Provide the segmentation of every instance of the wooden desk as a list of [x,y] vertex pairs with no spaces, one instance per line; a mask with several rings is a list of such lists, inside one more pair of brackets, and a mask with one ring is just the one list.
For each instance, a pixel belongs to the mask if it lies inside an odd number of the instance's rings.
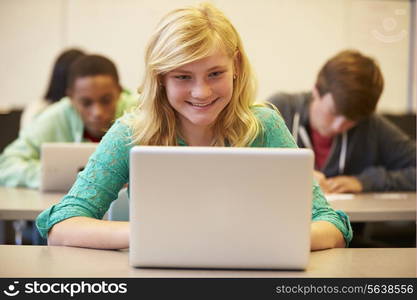
[[21,188],[16,188],[0,187],[0,220],[35,220],[40,212],[54,204],[58,203],[65,194],[59,193],[42,193],[36,190]]
[[329,202],[333,208],[342,210],[349,215],[351,221],[354,222],[389,221],[416,221],[416,193],[363,193],[365,194],[346,195],[341,197],[345,199],[329,200]]
[[312,252],[308,268],[304,271],[219,270],[161,269],[143,269],[130,267],[128,263],[128,251],[95,250],[91,249],[68,247],[0,245],[0,277],[416,277],[416,248],[395,248],[335,249]]

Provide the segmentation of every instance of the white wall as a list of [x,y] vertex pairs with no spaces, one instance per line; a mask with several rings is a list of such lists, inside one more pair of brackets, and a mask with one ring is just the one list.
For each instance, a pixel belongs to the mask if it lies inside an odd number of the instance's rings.
[[64,45],[62,38],[63,28],[63,5],[67,0],[16,0],[0,0],[0,107],[14,106],[19,107],[32,100],[43,96],[54,58]]
[[[379,107],[379,111],[403,112],[407,110],[408,32],[410,1],[354,0],[214,0],[213,2],[228,15],[239,31],[258,77],[259,85],[258,101],[262,101],[277,91],[293,91],[308,90],[313,84],[318,70],[328,58],[344,48],[355,48],[378,59],[385,76],[386,86]],[[0,0],[0,107],[21,107],[32,100],[43,96],[53,61],[61,48],[77,46],[87,51],[106,55],[115,61],[119,69],[123,85],[132,90],[136,90],[142,75],[144,47],[155,25],[163,14],[174,8],[199,2],[182,0],[116,0]],[[402,38],[389,39],[397,35]]]

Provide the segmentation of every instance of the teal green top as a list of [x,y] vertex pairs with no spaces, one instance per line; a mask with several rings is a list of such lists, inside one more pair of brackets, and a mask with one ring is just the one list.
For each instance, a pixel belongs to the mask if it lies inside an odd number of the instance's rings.
[[[40,151],[42,143],[49,142],[85,142],[83,137],[84,129],[84,125],[79,114],[72,105],[69,98],[63,98],[63,99],[49,106],[31,123],[19,132],[19,137],[7,147],[0,156],[0,186],[38,188],[40,183]],[[136,97],[127,92],[122,92],[118,101],[115,115],[115,119],[121,117],[125,111],[137,105],[138,101]]]
[[[84,170],[80,172],[74,185],[61,202],[42,212],[35,221],[41,235],[46,238],[48,232],[53,225],[68,218],[76,216],[84,216],[98,219],[102,219],[112,201],[116,199],[120,190],[129,180],[129,151],[133,146],[131,142],[132,131],[122,119],[117,120],[103,138],[95,152],[90,158]],[[293,148],[297,147],[282,118],[276,111],[265,107],[253,107],[254,113],[260,121],[264,130],[250,146],[255,147],[286,147]],[[352,238],[352,231],[348,217],[343,212],[334,210],[330,207],[317,183],[313,183],[313,198],[312,217],[313,221],[323,220],[333,223],[343,234],[347,245]],[[179,140],[177,144],[186,146],[185,142]]]

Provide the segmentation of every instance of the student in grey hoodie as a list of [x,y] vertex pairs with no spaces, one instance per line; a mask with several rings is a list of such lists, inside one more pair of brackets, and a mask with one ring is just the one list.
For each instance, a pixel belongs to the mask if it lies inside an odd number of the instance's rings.
[[416,146],[415,141],[410,140],[407,135],[385,118],[374,113],[378,101],[383,89],[383,76],[377,64],[372,58],[366,56],[356,51],[348,50],[339,53],[326,62],[319,73],[312,92],[293,94],[278,93],[267,100],[278,108],[299,146],[313,149],[315,156],[315,176],[324,191],[328,193],[333,193],[383,191],[416,191]]

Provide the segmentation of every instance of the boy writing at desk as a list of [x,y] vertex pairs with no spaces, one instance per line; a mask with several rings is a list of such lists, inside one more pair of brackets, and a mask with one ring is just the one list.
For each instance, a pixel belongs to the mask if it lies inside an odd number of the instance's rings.
[[288,127],[292,133],[299,147],[307,147],[314,150],[315,156],[316,178],[325,192],[332,193],[383,191],[416,191],[416,145],[398,128],[386,119],[374,113],[383,88],[383,76],[378,66],[374,60],[356,51],[347,50],[339,53],[327,61],[319,72],[315,85],[312,92],[293,94],[278,93],[268,100],[279,109]]

